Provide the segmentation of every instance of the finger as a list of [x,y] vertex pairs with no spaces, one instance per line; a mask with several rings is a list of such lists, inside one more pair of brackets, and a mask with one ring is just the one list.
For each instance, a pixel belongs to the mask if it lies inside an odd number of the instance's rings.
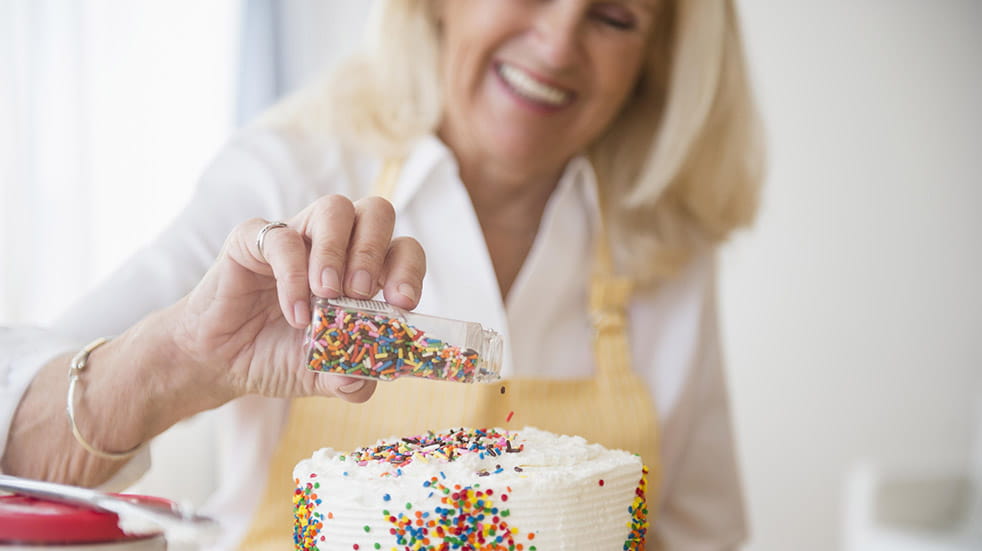
[[345,294],[360,298],[370,298],[375,294],[385,257],[388,251],[395,220],[395,211],[388,201],[379,197],[369,197],[355,202],[355,222],[348,249],[345,282]]
[[326,395],[333,395],[341,399],[349,402],[358,403],[364,402],[370,398],[376,389],[377,382],[372,380],[350,377],[339,375],[323,374],[319,374],[317,382],[319,392]]
[[[258,249],[257,238],[259,233],[268,222],[259,218],[253,218],[242,223],[235,227],[226,239],[223,250],[223,254],[227,255],[231,260],[250,271],[265,276],[271,276],[273,271]],[[276,232],[272,228],[269,232]]]
[[406,309],[412,309],[417,306],[421,293],[426,267],[425,253],[419,242],[412,238],[403,236],[393,240],[391,244],[383,266],[384,296],[387,302]]
[[302,214],[305,219],[303,225],[305,235],[311,242],[308,279],[310,287],[318,297],[335,298],[343,294],[342,277],[344,273],[348,247],[355,219],[355,206],[349,199],[339,194],[320,198]]
[[[304,238],[294,229],[288,226],[268,230],[263,239],[263,249],[261,255],[257,243],[250,245],[257,261],[264,261],[271,268],[276,284],[279,305],[288,323],[297,328],[303,328],[310,323],[310,308],[309,304],[310,290],[307,280],[307,260],[308,254]],[[256,236],[262,228],[256,229]]]

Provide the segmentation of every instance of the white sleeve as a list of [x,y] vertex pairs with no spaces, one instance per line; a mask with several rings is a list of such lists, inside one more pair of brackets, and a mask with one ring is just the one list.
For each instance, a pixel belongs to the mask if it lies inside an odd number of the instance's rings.
[[34,328],[0,328],[0,456],[3,455],[13,417],[23,395],[38,369],[56,356],[76,348],[76,343],[71,339],[52,335],[48,332]]
[[[138,252],[91,292],[77,302],[48,328],[0,328],[0,457],[4,452],[13,417],[25,391],[40,368],[57,355],[76,350],[94,338],[119,334],[153,311],[170,305],[190,291],[216,258],[229,232],[235,225],[252,217],[282,218],[296,209],[295,203],[303,193],[297,189],[296,175],[290,172],[289,147],[279,136],[267,133],[244,134],[224,148],[204,173],[189,204],[152,243]],[[133,462],[134,473],[128,465],[113,482],[113,486],[125,485],[143,472],[148,464],[146,453]],[[65,400],[61,395],[52,400]]]
[[699,341],[690,376],[672,416],[673,436],[681,439],[672,458],[666,458],[669,476],[663,483],[660,507],[654,520],[654,541],[649,548],[661,550],[718,551],[738,549],[747,537],[747,521],[745,517],[742,488],[735,450],[727,387],[721,358],[715,290],[715,261],[707,279],[700,321]]

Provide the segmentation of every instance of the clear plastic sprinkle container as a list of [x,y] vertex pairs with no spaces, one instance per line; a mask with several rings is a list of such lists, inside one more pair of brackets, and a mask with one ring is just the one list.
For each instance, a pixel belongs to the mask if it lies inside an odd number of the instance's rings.
[[305,339],[307,368],[313,371],[386,381],[407,377],[470,383],[495,381],[499,379],[503,344],[500,334],[477,323],[449,319],[410,312],[384,302],[344,298],[332,299],[314,298],[312,320]]

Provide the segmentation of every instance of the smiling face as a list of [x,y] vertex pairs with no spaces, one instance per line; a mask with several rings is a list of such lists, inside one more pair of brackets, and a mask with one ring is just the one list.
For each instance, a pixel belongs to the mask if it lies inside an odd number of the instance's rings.
[[442,47],[441,72],[446,111],[439,133],[456,153],[475,154],[511,165],[514,169],[555,170],[602,134],[635,86],[652,26],[656,0],[447,0],[441,5]]

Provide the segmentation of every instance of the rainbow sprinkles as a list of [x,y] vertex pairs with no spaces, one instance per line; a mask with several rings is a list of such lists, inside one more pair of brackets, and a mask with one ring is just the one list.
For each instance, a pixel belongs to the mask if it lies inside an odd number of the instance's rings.
[[424,331],[394,316],[381,313],[330,305],[315,308],[312,323],[307,336],[309,346],[307,368],[313,371],[376,379],[385,381],[407,376],[429,379],[470,383],[497,378],[497,374],[487,371],[483,366],[478,353],[472,349],[459,347],[429,335]]

